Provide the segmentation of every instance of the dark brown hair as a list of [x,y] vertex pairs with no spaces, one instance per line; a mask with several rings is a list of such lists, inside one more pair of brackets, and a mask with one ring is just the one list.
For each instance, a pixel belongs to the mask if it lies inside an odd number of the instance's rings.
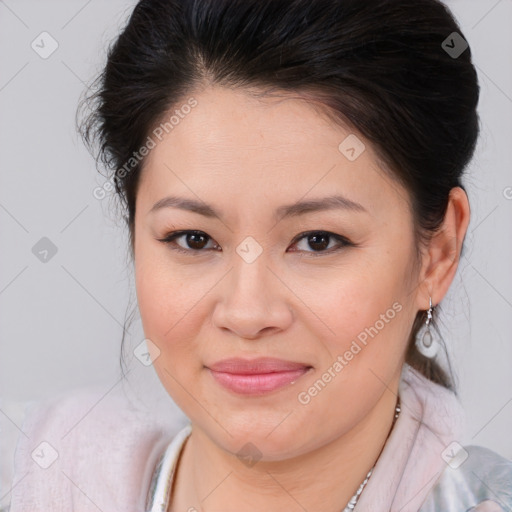
[[[458,32],[457,45],[464,41],[460,28],[448,8],[437,0],[252,0],[141,0],[136,5],[119,37],[110,45],[106,66],[97,78],[92,93],[79,105],[93,110],[79,126],[85,144],[91,149],[98,142],[97,158],[111,171],[118,197],[126,211],[133,259],[135,201],[143,159],[126,172],[126,164],[168,113],[194,91],[207,84],[275,90],[310,97],[321,103],[341,123],[351,126],[370,141],[387,169],[410,193],[418,248],[438,230],[444,218],[450,190],[461,184],[462,174],[474,151],[479,129],[477,110],[479,88],[469,46],[459,56],[447,51],[444,40],[454,47],[453,33]],[[434,382],[453,389],[452,380],[436,361],[425,358],[415,348],[414,341],[426,313],[419,311],[410,336],[406,361]]]

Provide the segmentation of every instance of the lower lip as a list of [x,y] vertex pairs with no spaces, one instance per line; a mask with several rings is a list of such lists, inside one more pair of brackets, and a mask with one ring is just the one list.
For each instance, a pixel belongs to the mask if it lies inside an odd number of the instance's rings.
[[303,375],[308,372],[309,368],[304,367],[300,369],[287,371],[258,374],[236,374],[220,372],[210,370],[210,372],[217,382],[226,388],[236,393],[247,395],[259,395],[267,393],[283,387],[294,382]]

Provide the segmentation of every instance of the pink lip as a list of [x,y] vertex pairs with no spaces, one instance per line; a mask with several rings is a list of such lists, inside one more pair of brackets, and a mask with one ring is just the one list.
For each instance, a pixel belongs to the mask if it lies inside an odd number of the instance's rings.
[[233,358],[220,361],[207,367],[216,381],[228,389],[239,394],[252,395],[258,395],[273,391],[293,382],[307,372],[312,367],[306,364],[293,362],[271,358],[260,358],[249,360],[238,358]]

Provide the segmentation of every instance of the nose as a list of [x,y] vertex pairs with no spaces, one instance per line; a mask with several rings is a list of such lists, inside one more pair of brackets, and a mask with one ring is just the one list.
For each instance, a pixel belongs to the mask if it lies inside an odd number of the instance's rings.
[[229,331],[240,338],[255,340],[268,335],[273,335],[287,329],[293,320],[293,313],[289,302],[291,292],[273,270],[269,267],[267,259],[262,255],[250,264],[241,258],[236,258],[232,269],[223,281],[223,285],[219,290],[220,296],[216,304],[213,315],[213,322],[218,328]]

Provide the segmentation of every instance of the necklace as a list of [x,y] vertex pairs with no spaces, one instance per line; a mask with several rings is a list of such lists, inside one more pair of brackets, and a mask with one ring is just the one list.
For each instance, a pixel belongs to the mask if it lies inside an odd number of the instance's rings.
[[[176,435],[158,461],[154,470],[147,495],[146,500],[146,511],[151,512],[158,512],[167,511],[170,498],[170,493],[176,469],[177,462],[182,448],[191,431],[191,425],[189,424]],[[343,512],[352,512],[356,504],[374,469],[375,465],[370,470],[356,492],[343,510]],[[392,425],[390,429],[390,434],[401,411],[399,396],[397,402],[395,409],[395,414]]]
[[[364,480],[361,484],[356,492],[350,500],[342,512],[352,512],[358,500],[372,473],[375,466],[373,466],[368,473]],[[392,425],[390,431],[392,430],[401,410],[399,397],[397,397],[397,403],[395,409],[395,413]]]

